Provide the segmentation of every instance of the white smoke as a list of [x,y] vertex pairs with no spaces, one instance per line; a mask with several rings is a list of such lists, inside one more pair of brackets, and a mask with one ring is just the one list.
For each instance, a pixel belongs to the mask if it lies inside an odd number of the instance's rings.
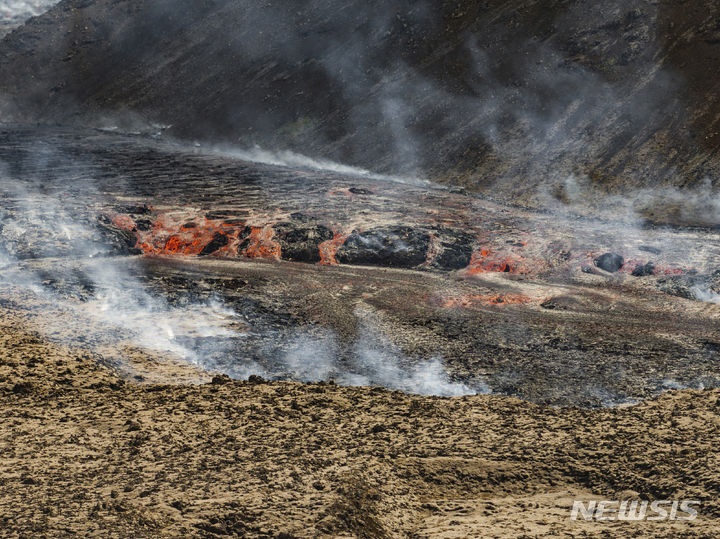
[[[148,292],[142,282],[131,275],[126,264],[110,257],[99,233],[59,200],[36,190],[29,190],[27,185],[4,174],[0,186],[2,199],[14,201],[15,207],[12,215],[6,211],[0,212],[4,252],[1,259],[4,269],[0,281],[31,291],[46,300],[62,306],[74,319],[89,319],[101,327],[112,328],[120,334],[128,335],[136,344],[158,352],[168,353],[196,364],[201,360],[196,351],[177,340],[181,336],[227,337],[236,335],[227,326],[235,314],[215,302],[207,302],[187,308],[172,307],[162,298]],[[51,261],[53,280],[76,281],[80,279],[90,291],[81,301],[69,301],[61,293],[43,285],[41,262],[36,261],[23,263],[15,256],[20,248],[29,243],[32,249],[32,258],[51,258],[59,253],[64,259]]]
[[697,300],[709,303],[718,304],[720,305],[720,295],[713,291],[705,284],[701,285],[699,284],[691,287],[691,291],[693,295]]
[[355,386],[379,386],[408,393],[424,395],[457,396],[491,392],[485,383],[472,388],[463,383],[450,380],[439,357],[419,361],[410,359],[381,332],[378,318],[367,310],[359,308],[354,312],[358,322],[357,334],[353,345],[346,352],[330,330],[311,337],[308,333],[300,334],[286,352],[283,363],[293,376],[302,381],[318,381],[331,379],[342,385]]
[[[272,335],[271,342],[280,342],[280,349],[268,349],[262,358],[247,358],[242,345],[254,336],[237,329],[242,318],[219,299],[194,300],[180,304],[149,290],[146,282],[138,276],[143,270],[136,260],[112,254],[94,219],[95,206],[104,198],[89,184],[82,184],[84,195],[79,199],[59,196],[42,180],[17,180],[0,167],[0,295],[15,297],[30,293],[52,308],[53,314],[46,311],[41,328],[53,339],[72,342],[71,335],[85,334],[85,342],[96,342],[122,356],[121,343],[128,343],[176,359],[180,359],[206,370],[225,372],[240,380],[256,374],[267,378],[307,381],[334,380],[343,385],[379,386],[411,393],[451,396],[488,392],[486,385],[475,389],[449,379],[439,358],[415,361],[407,357],[383,335],[376,320],[368,313],[357,311],[359,329],[354,344],[341,346],[333,331],[300,326],[290,335]],[[56,182],[71,191],[71,179]]]
[[58,3],[59,0],[4,0],[0,5],[0,37],[9,32],[14,28],[20,25],[31,17],[39,15],[46,11],[52,6]]
[[429,183],[426,179],[418,176],[403,176],[378,174],[365,169],[350,166],[319,158],[313,158],[288,150],[270,151],[258,146],[251,149],[243,149],[226,146],[214,146],[208,149],[204,148],[198,143],[196,147],[196,152],[207,152],[212,154],[250,162],[294,168],[304,168],[319,171],[323,171],[374,180],[417,185],[425,185]]

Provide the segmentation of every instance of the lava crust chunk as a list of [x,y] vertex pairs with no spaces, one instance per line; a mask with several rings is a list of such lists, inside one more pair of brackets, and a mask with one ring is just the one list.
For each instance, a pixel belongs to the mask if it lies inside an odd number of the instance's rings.
[[440,252],[432,262],[432,267],[444,270],[458,270],[467,267],[470,263],[472,255],[474,239],[472,235],[460,231],[444,229],[435,230],[436,237],[440,247]]
[[334,235],[332,231],[323,225],[313,225],[305,223],[301,224],[290,222],[285,222],[274,225],[275,236],[281,247],[282,259],[292,261],[308,263],[317,263],[321,260],[319,247],[321,243],[333,239]]
[[620,255],[613,253],[605,253],[599,257],[594,260],[595,265],[599,268],[605,271],[613,273],[619,271],[625,263],[624,258]]
[[396,226],[398,227],[373,229],[365,232],[354,231],[338,251],[336,258],[340,264],[366,265],[405,268],[411,268],[421,265],[426,261],[430,243],[430,234],[426,231],[404,226]]
[[199,256],[207,256],[212,254],[216,252],[220,249],[228,245],[229,241],[230,241],[227,235],[217,232],[214,236],[210,243],[207,244],[200,253]]
[[637,277],[642,277],[654,275],[655,270],[655,266],[653,262],[648,262],[648,263],[637,267],[632,271],[632,276]]

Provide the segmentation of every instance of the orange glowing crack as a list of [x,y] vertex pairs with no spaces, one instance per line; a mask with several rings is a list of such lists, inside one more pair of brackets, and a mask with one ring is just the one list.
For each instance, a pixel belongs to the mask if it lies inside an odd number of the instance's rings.
[[[142,250],[145,254],[162,255],[196,256],[202,253],[203,249],[218,236],[225,236],[229,238],[226,245],[219,248],[213,255],[227,254],[238,232],[223,224],[219,224],[204,218],[199,218],[189,222],[185,219],[182,223],[168,215],[160,214],[150,230],[144,231],[138,230],[133,223],[132,231],[136,234],[137,242],[136,247]],[[132,220],[127,216],[117,216],[114,220],[126,228]]]
[[112,217],[111,221],[114,226],[122,230],[129,231],[133,231],[136,229],[136,225],[133,219],[127,215],[123,215],[117,214]]
[[470,263],[463,273],[471,275],[487,273],[528,273],[522,258],[518,257],[514,257],[500,256],[487,249],[483,249],[472,254]]
[[336,255],[338,250],[345,242],[348,236],[349,235],[335,232],[332,240],[326,241],[319,245],[320,256],[321,260],[318,264],[325,266],[335,266],[339,265],[336,259]]
[[[178,229],[173,230],[169,230],[157,222],[153,232],[160,232],[155,243],[156,247],[154,251],[155,254],[172,254],[190,256],[196,256],[200,254],[206,245],[212,241],[216,234],[226,234],[225,231],[221,232],[220,227],[205,219],[192,227],[182,226]],[[160,248],[158,245],[161,239],[168,231],[171,234]]]
[[[251,227],[248,237],[240,236],[241,232],[248,233],[243,222],[222,222],[200,217],[190,220],[185,216],[181,218],[170,212],[158,214],[153,226],[148,230],[142,231],[137,229],[133,220],[128,215],[118,215],[113,218],[113,223],[120,228],[133,232],[138,240],[136,246],[146,254],[159,255],[192,256],[201,255],[206,247],[214,240],[224,237],[228,240],[210,255],[231,257],[239,254],[250,258],[273,259],[281,259],[281,247],[274,237],[274,231],[271,225]],[[244,247],[242,252],[238,252],[240,242]]]
[[243,253],[247,258],[272,259],[278,260],[281,256],[281,247],[279,243],[274,240],[274,231],[272,226],[268,225],[264,227],[252,227],[249,239],[249,244]]

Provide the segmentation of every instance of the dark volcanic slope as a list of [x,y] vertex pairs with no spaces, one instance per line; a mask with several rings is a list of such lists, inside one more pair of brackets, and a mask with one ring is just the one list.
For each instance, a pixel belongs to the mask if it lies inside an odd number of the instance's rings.
[[326,0],[280,3],[226,1],[68,0],[9,36],[0,44],[0,97],[6,106],[2,116],[45,121],[88,121],[137,128],[141,117],[172,127],[174,134],[290,148],[380,170],[420,171],[452,181],[534,199],[536,185],[572,172],[588,172],[593,179],[625,187],[666,182],[687,187],[717,170],[720,107],[717,71],[720,67],[719,4],[707,1],[575,0],[459,2],[359,1],[337,3]]

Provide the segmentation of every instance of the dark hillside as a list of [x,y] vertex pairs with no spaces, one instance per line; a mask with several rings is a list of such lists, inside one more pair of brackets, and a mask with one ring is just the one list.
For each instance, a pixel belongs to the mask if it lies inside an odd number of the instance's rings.
[[429,175],[433,178],[530,200],[549,183],[562,181],[570,174],[587,174],[592,180],[617,188],[694,185],[720,169],[720,4],[708,1],[530,0],[470,2],[426,1],[307,0],[290,4],[220,0],[68,0],[9,35],[0,46],[0,97],[4,120],[79,123],[133,130],[146,121],[169,126],[174,136],[297,151],[386,172]]

